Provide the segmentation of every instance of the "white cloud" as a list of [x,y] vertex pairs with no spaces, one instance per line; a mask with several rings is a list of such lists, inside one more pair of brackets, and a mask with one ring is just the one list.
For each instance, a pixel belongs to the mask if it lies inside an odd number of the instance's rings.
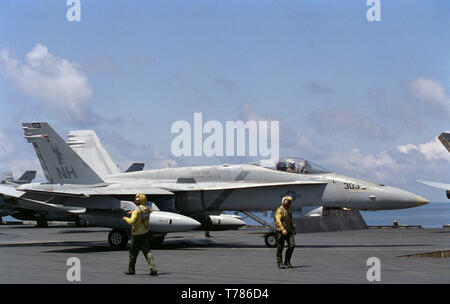
[[401,167],[394,158],[387,150],[379,153],[373,154],[372,153],[366,154],[355,148],[348,152],[340,152],[332,154],[325,162],[332,165],[334,167],[338,168],[338,173],[344,173],[355,177],[357,176],[371,181],[386,182],[393,182],[392,176],[397,176],[395,181],[398,181],[398,174],[393,174],[393,172],[401,171]]
[[372,181],[393,185],[408,185],[412,188],[417,185],[416,179],[444,181],[448,179],[448,168],[450,164],[450,154],[435,137],[433,140],[422,144],[409,144],[396,146],[377,153],[365,153],[356,148],[346,152],[338,152],[330,154],[330,156],[323,160],[323,166],[328,166],[339,173]]
[[407,85],[407,89],[410,94],[426,105],[431,106],[438,110],[442,111],[446,114],[450,115],[450,96],[448,96],[443,85],[438,81],[432,79],[426,78],[415,78]]
[[71,62],[66,59],[57,57],[49,52],[47,47],[41,44],[37,44],[31,51],[26,54],[24,60],[20,60],[11,58],[9,49],[4,49],[0,50],[0,71],[13,82],[16,87],[30,97],[35,98],[44,103],[47,109],[61,119],[68,122],[81,123],[88,121],[92,119],[92,110],[91,110],[93,90],[88,84],[86,75],[82,71],[78,63]]
[[404,154],[408,154],[414,151],[421,153],[427,160],[446,160],[450,161],[450,153],[448,152],[437,138],[435,138],[427,143],[415,145],[413,144],[401,145],[396,147],[400,152]]

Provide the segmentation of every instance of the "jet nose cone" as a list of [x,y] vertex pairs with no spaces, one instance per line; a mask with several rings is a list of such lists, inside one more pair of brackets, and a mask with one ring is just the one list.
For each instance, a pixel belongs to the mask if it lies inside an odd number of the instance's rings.
[[398,203],[401,208],[411,208],[421,206],[429,203],[429,201],[424,198],[423,197],[413,193],[401,190],[397,192],[396,196],[398,200]]
[[428,200],[420,196],[417,196],[416,202],[416,206],[420,206],[428,204],[429,202]]
[[392,187],[387,186],[379,189],[380,190],[376,195],[376,201],[379,205],[378,204],[379,209],[398,209],[411,208],[421,206],[429,203],[429,201],[422,197],[416,194],[407,191]]

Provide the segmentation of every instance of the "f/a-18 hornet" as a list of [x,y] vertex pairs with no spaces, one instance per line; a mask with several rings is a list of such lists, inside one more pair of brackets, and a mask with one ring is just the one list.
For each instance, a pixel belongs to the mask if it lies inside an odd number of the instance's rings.
[[[409,208],[427,204],[427,200],[415,194],[395,188],[333,173],[306,160],[293,158],[264,160],[254,164],[200,166],[146,170],[138,172],[118,173],[102,176],[98,174],[45,122],[23,123],[25,137],[34,147],[48,183],[35,183],[18,186],[14,191],[5,192],[6,189],[0,188],[0,192],[21,202],[46,205],[56,204],[65,208],[75,210],[88,218],[89,222],[114,229],[110,235],[110,245],[123,246],[127,239],[127,227],[121,222],[121,218],[130,205],[136,193],[145,193],[154,204],[161,210],[196,220],[206,227],[211,223],[216,215],[224,211],[234,211],[255,212],[275,210],[280,204],[281,198],[288,194],[294,198],[291,209],[324,214],[330,209],[341,208],[364,210],[377,210]],[[116,241],[111,244],[112,237]]]

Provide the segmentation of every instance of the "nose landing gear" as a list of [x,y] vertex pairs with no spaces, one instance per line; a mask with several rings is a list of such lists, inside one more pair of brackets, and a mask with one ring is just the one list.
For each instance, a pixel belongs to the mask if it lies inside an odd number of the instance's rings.
[[271,231],[267,233],[264,236],[265,243],[267,247],[272,248],[276,248],[277,246],[277,235],[275,231]]

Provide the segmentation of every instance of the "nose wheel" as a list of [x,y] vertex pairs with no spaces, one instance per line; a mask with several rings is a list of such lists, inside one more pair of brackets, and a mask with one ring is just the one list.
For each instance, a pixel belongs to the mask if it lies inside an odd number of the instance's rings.
[[128,239],[129,239],[127,231],[118,229],[114,229],[109,232],[108,237],[108,241],[111,247],[118,250],[120,249],[124,249],[128,243]]
[[266,234],[265,234],[264,238],[266,246],[270,248],[276,248],[277,246],[277,234],[274,232],[270,232]]

